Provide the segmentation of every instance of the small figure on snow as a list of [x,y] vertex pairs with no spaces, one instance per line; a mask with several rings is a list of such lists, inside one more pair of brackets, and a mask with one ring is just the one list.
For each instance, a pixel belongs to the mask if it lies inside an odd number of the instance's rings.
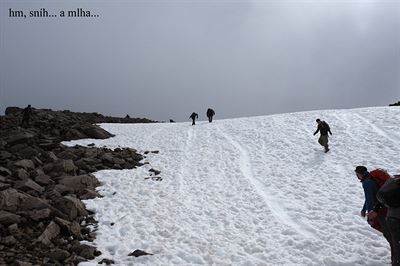
[[189,118],[193,119],[192,120],[192,125],[195,125],[195,119],[198,118],[198,114],[194,112],[193,112]]
[[322,121],[318,118],[316,121],[318,125],[317,129],[314,134],[315,136],[319,131],[320,133],[320,137],[318,141],[321,146],[324,146],[325,150],[325,154],[326,153],[329,151],[328,140],[328,131],[331,136],[332,134],[330,130],[330,127],[327,122],[323,121]]
[[213,109],[209,108],[208,109],[206,114],[210,123],[212,122],[212,119],[215,114],[215,111]]

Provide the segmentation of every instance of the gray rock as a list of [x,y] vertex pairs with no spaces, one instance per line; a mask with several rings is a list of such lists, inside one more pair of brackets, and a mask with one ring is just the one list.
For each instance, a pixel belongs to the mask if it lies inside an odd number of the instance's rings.
[[34,136],[34,135],[30,133],[24,132],[20,132],[22,133],[18,133],[10,135],[6,140],[6,142],[10,145],[14,145],[20,143],[25,143],[29,140],[35,137]]
[[48,201],[40,198],[36,197],[29,196],[20,206],[20,209],[23,211],[29,211],[34,209],[38,210],[47,208],[52,209],[52,208]]
[[59,199],[56,203],[57,208],[64,214],[67,216],[70,221],[74,220],[78,215],[83,216],[89,215],[88,214],[83,203],[78,199],[71,196],[64,196],[63,198]]
[[2,150],[1,152],[0,150],[0,160],[6,160],[11,158],[12,156],[12,154],[6,151]]
[[21,220],[21,216],[17,215],[7,211],[1,210],[0,211],[0,224],[7,225],[5,226],[12,224],[18,224]]
[[6,168],[2,167],[0,167],[0,175],[5,176],[10,176],[12,174],[11,171]]
[[61,228],[63,230],[67,232],[71,235],[75,237],[75,238],[82,239],[81,230],[80,226],[76,221],[72,221],[72,222],[56,217],[54,220]]
[[25,203],[30,196],[23,194],[12,188],[11,188],[1,191],[0,192],[0,209],[2,210],[14,212],[20,208],[23,203]]
[[50,184],[53,183],[53,182],[50,177],[44,174],[41,174],[37,176],[36,175],[35,180],[38,184],[43,185],[45,186]]
[[88,245],[82,244],[79,245],[75,245],[71,250],[80,256],[86,259],[94,259],[95,257],[94,252],[95,254],[96,248]]
[[146,251],[138,250],[138,249],[134,251],[129,254],[128,255],[128,256],[132,256],[137,257],[147,255],[153,255],[153,254],[145,252]]
[[29,212],[29,216],[32,220],[37,221],[45,220],[49,218],[50,217],[52,212],[49,208],[44,208],[46,209],[34,210],[33,210]]
[[51,221],[49,225],[46,227],[45,231],[41,234],[37,240],[37,241],[42,243],[48,246],[51,244],[51,240],[55,238],[60,232],[60,227],[53,221]]
[[61,249],[54,249],[56,250],[51,250],[51,251],[47,253],[47,257],[48,257],[53,260],[60,262],[62,262],[70,256],[70,253],[68,251]]
[[34,190],[40,193],[42,193],[44,190],[45,189],[34,181],[28,178],[29,179],[24,179],[26,180],[16,182],[15,186],[14,187],[23,191]]
[[17,241],[14,236],[8,236],[0,238],[0,243],[7,246],[14,246],[17,242]]
[[79,176],[67,176],[60,180],[59,179],[59,184],[66,186],[70,188],[75,192],[78,192],[83,190],[87,188],[94,188],[100,185],[100,183],[95,176],[91,175],[83,175]]
[[25,180],[29,178],[30,176],[28,172],[24,169],[20,168],[22,169],[18,169],[16,173],[16,174],[18,178],[18,179],[23,180]]
[[49,160],[49,161],[54,162],[58,160],[58,157],[53,153],[55,152],[49,151],[51,152],[47,152],[47,156]]

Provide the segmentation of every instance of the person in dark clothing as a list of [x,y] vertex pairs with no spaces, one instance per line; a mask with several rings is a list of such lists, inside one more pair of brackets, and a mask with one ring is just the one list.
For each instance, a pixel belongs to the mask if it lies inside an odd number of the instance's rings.
[[208,109],[206,114],[210,123],[212,122],[212,119],[215,114],[215,111],[213,109],[209,108]]
[[192,125],[195,125],[195,119],[198,118],[198,114],[194,112],[193,112],[189,118],[193,119],[192,120]]
[[391,252],[392,265],[400,266],[400,207],[395,206],[391,206],[390,203],[384,201],[382,197],[382,193],[389,188],[392,189],[391,197],[399,199],[400,197],[400,176],[396,175],[394,177],[387,180],[383,186],[379,189],[377,195],[377,199],[381,202],[375,206],[373,214],[374,216],[378,216],[378,210],[384,206],[387,207],[386,222],[386,226],[390,236]]
[[362,184],[363,189],[364,191],[365,199],[363,207],[361,211],[361,217],[368,217],[368,223],[375,229],[381,232],[389,243],[389,244],[392,249],[392,242],[390,232],[386,220],[385,221],[386,212],[377,211],[377,203],[378,205],[377,194],[379,188],[378,184],[373,180],[370,174],[365,166],[357,166],[355,170],[356,175]]
[[326,153],[329,151],[328,140],[328,131],[330,135],[332,135],[329,125],[324,121],[319,120],[321,119],[316,119],[316,121],[318,124],[317,130],[315,131],[314,135],[316,135],[319,131],[320,133],[320,137],[318,141],[321,146],[324,146],[325,150],[325,154]]
[[32,110],[31,105],[28,105],[24,110],[23,108],[22,115],[21,127],[25,127],[25,128],[30,126],[30,121],[32,114]]

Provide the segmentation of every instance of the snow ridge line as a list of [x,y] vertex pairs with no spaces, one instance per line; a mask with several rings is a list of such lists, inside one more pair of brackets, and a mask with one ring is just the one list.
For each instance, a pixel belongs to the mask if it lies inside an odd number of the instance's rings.
[[315,238],[312,230],[300,225],[296,222],[289,216],[284,208],[280,206],[279,202],[268,192],[268,188],[253,175],[250,158],[246,149],[242,147],[239,143],[232,139],[233,138],[218,127],[217,129],[224,138],[234,147],[238,150],[240,154],[239,158],[240,158],[239,166],[242,173],[244,177],[250,181],[256,192],[264,201],[267,205],[271,212],[274,217],[283,223],[292,228],[297,232],[305,237],[310,238]]

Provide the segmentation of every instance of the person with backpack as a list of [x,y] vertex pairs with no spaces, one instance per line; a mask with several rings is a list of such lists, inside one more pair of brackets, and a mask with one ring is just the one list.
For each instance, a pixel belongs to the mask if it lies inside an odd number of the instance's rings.
[[189,118],[193,119],[192,120],[192,125],[195,125],[195,119],[198,118],[198,114],[194,112],[193,112]]
[[215,115],[215,111],[213,109],[209,108],[208,109],[206,113],[206,114],[208,118],[210,124],[212,121],[213,116]]
[[332,134],[330,130],[330,127],[327,122],[323,121],[322,121],[318,118],[316,121],[318,125],[317,129],[314,134],[315,136],[319,131],[320,133],[320,137],[318,141],[321,146],[324,146],[325,150],[325,154],[326,153],[329,151],[328,140],[328,131],[331,136]]
[[392,250],[392,239],[385,219],[387,210],[386,208],[377,208],[378,201],[377,196],[378,191],[385,182],[390,179],[390,175],[386,171],[381,169],[377,169],[369,172],[365,166],[357,166],[355,170],[356,175],[362,184],[362,185],[364,191],[365,199],[363,207],[361,211],[361,217],[367,217],[367,220],[371,227],[381,232],[389,243]]
[[386,221],[386,225],[390,235],[391,239],[391,251],[392,265],[400,266],[400,175],[395,175],[394,178],[388,179],[382,187],[378,190],[377,194],[377,198],[380,203],[375,208],[375,212],[370,215],[375,215],[380,208],[385,207],[387,208]]

